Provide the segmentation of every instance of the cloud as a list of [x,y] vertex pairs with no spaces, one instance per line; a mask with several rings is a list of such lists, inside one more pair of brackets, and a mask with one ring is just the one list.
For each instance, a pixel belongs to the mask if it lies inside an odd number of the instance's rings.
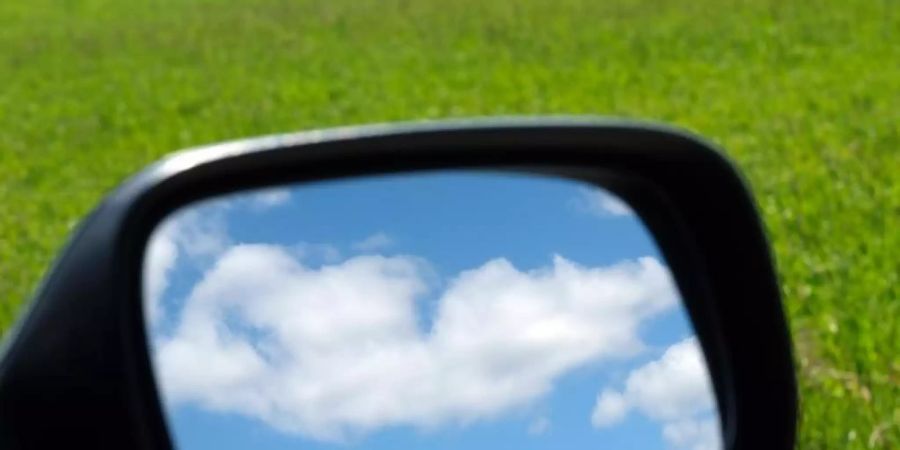
[[[158,324],[164,314],[159,305],[162,297],[169,285],[169,277],[178,261],[185,261],[201,269],[209,265],[233,244],[227,230],[226,215],[236,209],[238,213],[268,209],[285,203],[291,199],[289,189],[273,188],[222,196],[191,204],[171,214],[157,225],[147,242],[143,270],[142,280],[145,311],[150,324]],[[314,244],[300,243],[295,248],[302,258],[320,258],[325,261],[334,261],[340,258],[340,252],[333,246],[326,244]]]
[[341,251],[336,247],[329,244],[302,242],[293,246],[294,254],[300,259],[306,261],[314,260],[315,261],[322,261],[328,263],[332,263],[341,259]]
[[[557,255],[549,267],[523,272],[501,257],[455,276],[441,293],[430,293],[428,264],[418,257],[365,255],[313,269],[305,266],[278,245],[237,245],[225,252],[189,295],[172,335],[157,337],[155,357],[164,396],[170,405],[190,403],[208,410],[237,413],[258,419],[282,431],[328,441],[348,440],[385,427],[406,426],[425,428],[487,420],[530,406],[551,391],[555,380],[566,372],[590,363],[629,356],[644,348],[636,332],[643,319],[675,306],[678,297],[667,269],[651,257],[600,268],[583,267]],[[422,327],[420,303],[429,295],[439,295],[431,327]]]
[[528,434],[537,436],[545,434],[550,428],[550,421],[545,417],[540,417],[531,422],[528,428]]
[[164,313],[159,306],[161,298],[169,285],[169,277],[176,264],[181,260],[186,260],[199,267],[210,264],[232,244],[227,234],[224,213],[229,207],[228,202],[215,201],[196,204],[174,213],[157,225],[147,242],[143,267],[142,283],[145,309],[151,324],[158,323]]
[[653,361],[631,372],[626,381],[624,392],[606,390],[599,396],[595,413],[595,425],[602,426],[613,424],[622,418],[629,409],[636,409],[649,417],[661,420],[676,419],[709,410],[713,407],[712,389],[703,357],[695,338],[691,337],[669,347],[659,360]]
[[663,428],[663,435],[667,442],[678,448],[694,450],[718,450],[722,448],[720,431],[717,420],[708,417],[701,419],[689,419],[668,423]]
[[360,251],[367,252],[371,252],[384,249],[392,245],[394,240],[390,236],[383,232],[379,232],[369,236],[363,240],[353,244],[354,248]]
[[[592,424],[599,428],[609,427],[621,422],[633,410],[663,424],[663,436],[672,444],[680,448],[719,448],[717,423],[712,417],[715,406],[714,395],[702,352],[695,338],[691,337],[669,347],[660,358],[632,371],[627,378],[623,390],[606,389],[598,397],[591,419]],[[710,426],[714,432],[709,433]]]
[[[175,212],[161,222],[156,228],[148,241],[144,267],[144,281],[145,295],[152,299],[158,298],[168,285],[167,276],[180,254],[201,266],[216,258],[233,244],[227,230],[226,214],[235,209],[249,209],[269,208],[282,204],[290,199],[290,192],[286,189],[267,189],[249,193],[243,193],[224,196],[192,204]],[[319,246],[315,248],[332,257],[336,249],[331,246]]]
[[204,260],[208,261],[217,257],[232,245],[231,240],[227,233],[225,214],[231,205],[223,200],[195,205],[179,211],[169,218],[161,227],[171,227],[170,233],[180,252],[193,259]]
[[622,421],[629,411],[630,407],[628,400],[620,393],[613,391],[605,391],[598,399],[592,415],[592,423],[597,427],[604,427],[616,424]]
[[264,189],[248,195],[251,207],[257,210],[264,210],[283,205],[290,201],[291,196],[288,188],[271,188],[269,189]]
[[571,202],[577,210],[601,217],[621,217],[630,216],[634,214],[633,210],[624,201],[602,189],[597,188],[591,189],[585,188],[580,190],[579,195]]
[[177,247],[173,233],[174,224],[167,224],[157,228],[152,235],[147,246],[145,260],[143,267],[143,293],[146,312],[151,323],[157,322],[161,314],[159,305],[162,294],[168,286],[168,276],[175,264],[178,253]]

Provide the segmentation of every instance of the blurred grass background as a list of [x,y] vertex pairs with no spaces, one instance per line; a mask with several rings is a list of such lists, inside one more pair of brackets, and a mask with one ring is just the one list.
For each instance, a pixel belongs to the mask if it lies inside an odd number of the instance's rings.
[[187,146],[268,133],[369,122],[499,114],[595,114],[660,120],[697,131],[723,146],[746,173],[752,185],[774,247],[796,346],[802,401],[799,447],[805,449],[900,448],[900,182],[900,12],[896,1],[811,0],[806,2],[709,0],[454,0],[168,0],[116,2],[109,0],[6,0],[0,4],[0,332],[7,329],[73,226],[105,193],[128,175],[167,152]]

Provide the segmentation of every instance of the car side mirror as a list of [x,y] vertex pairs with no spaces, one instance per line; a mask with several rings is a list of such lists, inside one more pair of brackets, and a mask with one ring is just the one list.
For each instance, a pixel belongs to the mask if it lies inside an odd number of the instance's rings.
[[[44,448],[60,444],[82,448],[196,448],[214,442],[190,436],[197,425],[236,446],[241,436],[233,416],[313,444],[355,441],[385,432],[398,442],[422,430],[453,429],[465,434],[481,424],[510,425],[516,432],[477,428],[484,441],[519,446],[518,440],[550,431],[568,448],[618,439],[609,429],[634,417],[632,433],[653,428],[641,446],[790,449],[794,442],[797,397],[789,338],[769,249],[753,200],[734,167],[712,146],[684,132],[656,125],[588,119],[529,118],[370,126],[288,134],[224,143],[172,154],[123,183],[82,222],[4,344],[0,358],[0,443],[6,448]],[[473,441],[438,433],[442,445]]]

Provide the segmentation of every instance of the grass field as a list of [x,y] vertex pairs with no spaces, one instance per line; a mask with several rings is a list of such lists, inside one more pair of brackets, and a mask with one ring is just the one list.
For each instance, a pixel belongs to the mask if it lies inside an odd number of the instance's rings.
[[900,448],[900,155],[900,5],[891,0],[729,1],[599,0],[418,0],[167,0],[118,2],[103,0],[7,0],[0,3],[0,331],[7,328],[76,221],[105,193],[130,173],[172,149],[257,134],[357,123],[476,115],[550,113],[615,115],[672,122],[707,136],[727,149],[750,179],[774,246],[795,341],[802,389],[800,449]]

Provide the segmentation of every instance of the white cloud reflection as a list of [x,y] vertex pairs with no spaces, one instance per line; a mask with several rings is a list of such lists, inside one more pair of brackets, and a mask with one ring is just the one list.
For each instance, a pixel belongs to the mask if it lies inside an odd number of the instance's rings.
[[579,195],[572,200],[572,204],[577,210],[600,217],[623,217],[635,214],[628,204],[616,196],[602,189],[596,188],[583,188],[579,190]]
[[150,237],[146,249],[145,262],[143,266],[143,291],[145,310],[151,323],[158,323],[165,313],[160,305],[162,297],[169,285],[169,278],[179,260],[187,260],[199,267],[208,266],[232,244],[227,232],[224,211],[230,206],[225,202],[208,202],[182,212],[158,225]]
[[356,250],[364,252],[373,252],[385,249],[391,246],[394,241],[389,235],[383,232],[378,232],[352,245]]
[[271,188],[269,189],[264,189],[248,195],[252,208],[259,210],[263,210],[281,206],[289,202],[291,197],[290,191],[285,188]]
[[[651,257],[600,268],[583,267],[557,255],[550,266],[531,271],[521,271],[501,257],[457,275],[442,293],[429,293],[429,264],[418,257],[365,255],[313,269],[304,265],[279,245],[235,245],[224,253],[191,292],[172,335],[157,338],[155,354],[165,399],[172,404],[195,404],[209,410],[238,413],[261,420],[281,430],[325,441],[341,441],[389,426],[406,425],[425,428],[490,419],[529,405],[547,394],[559,376],[587,363],[631,356],[644,348],[636,328],[646,318],[673,307],[678,299],[667,269]],[[430,294],[439,296],[431,328],[420,328],[420,301]]]
[[700,450],[721,448],[720,435],[714,415],[715,406],[709,374],[696,338],[690,337],[669,347],[660,358],[634,370],[629,374],[621,391],[606,389],[599,395],[591,418],[592,423],[600,429],[621,423],[631,411],[636,411],[663,424],[663,436],[671,444],[678,448]]

